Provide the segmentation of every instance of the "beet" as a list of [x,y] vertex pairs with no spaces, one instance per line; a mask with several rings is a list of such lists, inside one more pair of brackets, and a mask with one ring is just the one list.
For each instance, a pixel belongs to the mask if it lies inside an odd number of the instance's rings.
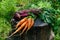
[[18,13],[23,17],[24,16],[28,16],[29,14],[28,15],[29,10],[23,10]]
[[30,12],[30,10],[23,10],[19,11],[20,14],[22,14]]
[[14,18],[18,20],[22,18],[30,15],[31,14],[27,14],[30,12],[37,16],[39,15],[40,12],[41,14],[41,10],[39,9],[30,9],[26,10],[22,10],[15,13]]
[[21,16],[19,13],[15,13],[14,18],[18,20],[22,17]]
[[17,12],[14,14],[14,19],[19,20],[24,17],[29,16],[29,14],[27,13],[23,13],[21,14]]
[[27,13],[23,14],[21,14],[22,18],[24,16],[29,16],[29,14]]

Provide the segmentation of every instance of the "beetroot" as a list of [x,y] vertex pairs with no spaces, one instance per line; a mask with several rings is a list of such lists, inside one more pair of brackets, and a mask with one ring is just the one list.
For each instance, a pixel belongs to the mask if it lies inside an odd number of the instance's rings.
[[15,13],[14,18],[18,20],[22,17],[21,16],[19,13]]
[[30,12],[37,16],[37,14],[38,16],[40,12],[41,14],[41,10],[39,9],[30,9],[28,10],[22,10],[15,13],[14,18],[18,20],[21,18],[31,15],[32,14],[27,14]]
[[21,14],[22,18],[24,16],[29,16],[29,14],[25,13],[26,14]]
[[20,17],[25,17],[29,15],[28,13],[24,13],[20,14],[21,13],[17,12],[14,14],[14,19],[19,20],[22,18]]
[[18,12],[21,14],[27,13],[31,10],[23,10]]

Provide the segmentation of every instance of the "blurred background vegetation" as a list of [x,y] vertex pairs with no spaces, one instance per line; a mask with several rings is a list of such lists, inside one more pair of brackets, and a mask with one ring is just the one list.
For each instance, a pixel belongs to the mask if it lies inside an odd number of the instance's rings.
[[[8,34],[11,29],[11,26],[10,21],[13,16],[14,12],[18,11],[19,10],[27,9],[32,8],[37,8],[39,5],[39,8],[43,8],[43,7],[52,9],[52,8],[58,11],[59,13],[58,17],[55,19],[57,19],[56,23],[59,25],[54,25],[56,26],[52,28],[55,30],[53,30],[55,34],[55,36],[54,40],[60,40],[60,0],[0,0],[0,40],[5,40],[5,38],[6,38]],[[31,5],[31,6],[30,7],[30,5]]]

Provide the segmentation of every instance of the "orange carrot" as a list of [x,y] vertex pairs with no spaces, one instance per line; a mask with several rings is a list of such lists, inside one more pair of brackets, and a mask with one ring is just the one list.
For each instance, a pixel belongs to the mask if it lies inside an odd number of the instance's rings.
[[27,23],[25,27],[20,34],[21,36],[27,28],[28,28]]
[[32,26],[31,25],[31,18],[28,18],[28,27]]
[[29,30],[34,24],[34,20],[32,19],[31,18],[32,22],[31,20],[31,26],[27,29]]
[[28,28],[26,32],[33,26],[34,22],[34,21],[31,17],[30,22],[31,20],[30,25],[30,27],[28,24]]
[[9,36],[10,37],[19,31],[26,25],[27,21],[25,21],[18,29]]
[[20,20],[16,26],[17,29],[18,27],[18,26],[24,23],[27,19],[27,17],[23,18],[21,21]]

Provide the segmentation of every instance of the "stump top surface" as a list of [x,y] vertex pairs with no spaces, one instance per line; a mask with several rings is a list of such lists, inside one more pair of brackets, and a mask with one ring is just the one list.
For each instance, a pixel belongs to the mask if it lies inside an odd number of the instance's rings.
[[43,21],[38,18],[35,20],[34,27],[41,27],[48,26],[48,23],[43,22]]

